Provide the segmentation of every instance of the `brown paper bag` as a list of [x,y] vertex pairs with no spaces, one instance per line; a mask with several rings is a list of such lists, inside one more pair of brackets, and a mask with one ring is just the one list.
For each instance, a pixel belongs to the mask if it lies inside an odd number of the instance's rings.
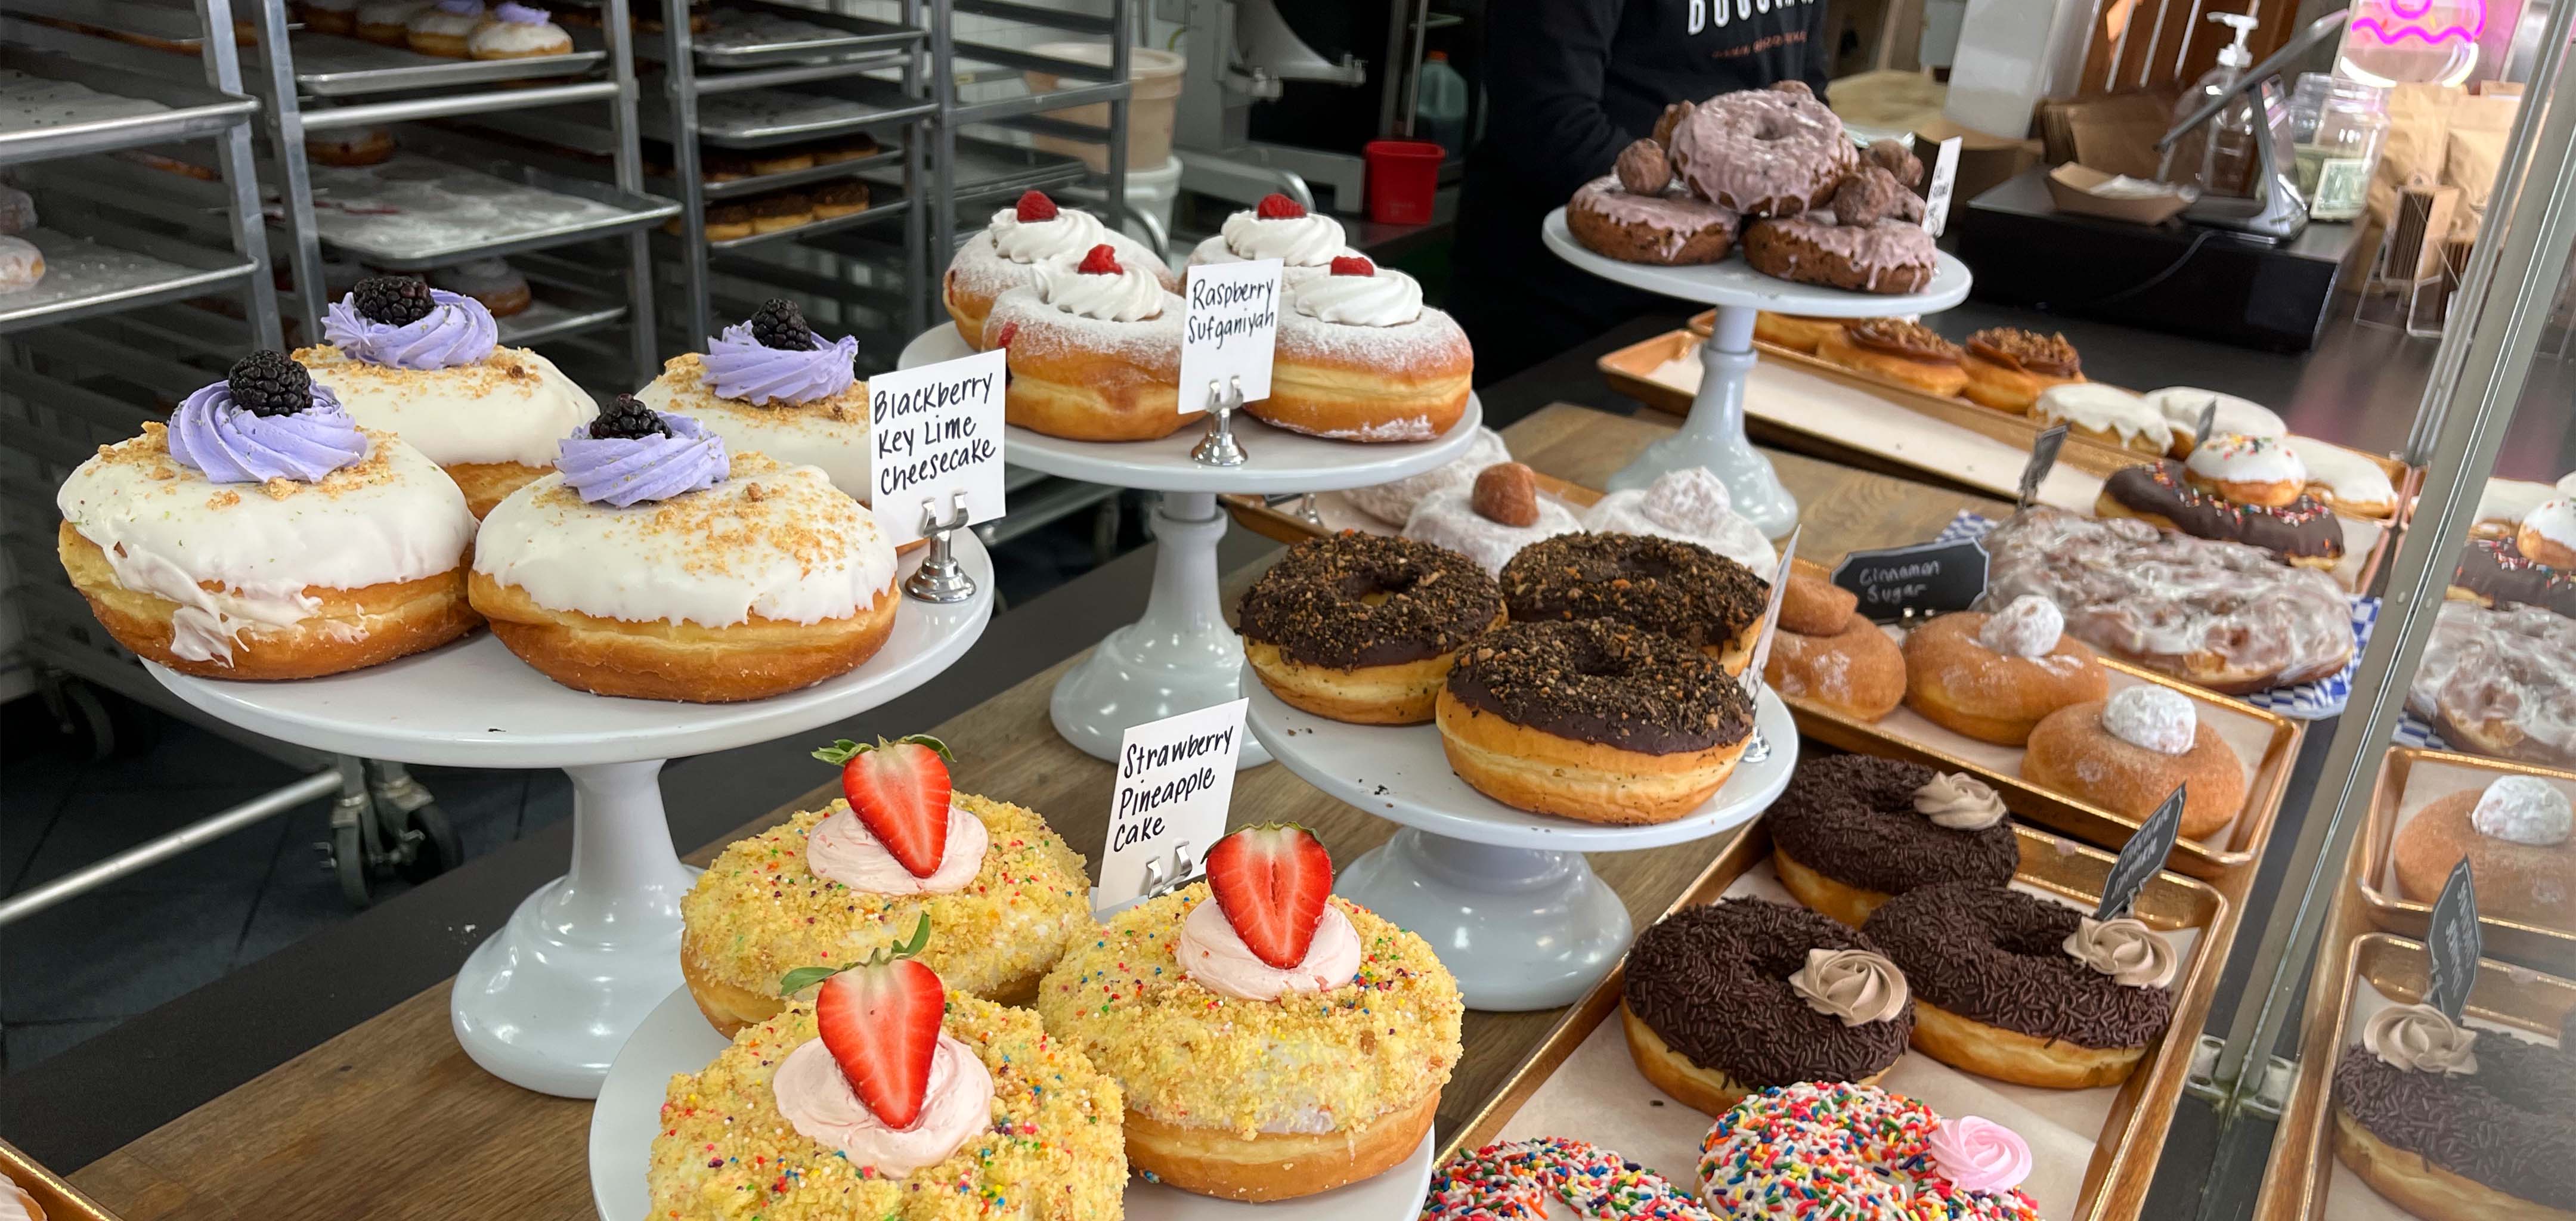
[[2382,231],[2392,220],[2397,193],[2410,186],[2428,187],[2442,183],[2453,103],[2465,93],[2458,87],[2409,83],[2396,85],[2386,101],[2391,123],[2367,196],[2368,217]]
[[2452,107],[2443,182],[2462,189],[2461,207],[2454,212],[2452,234],[2463,241],[2475,241],[2482,227],[2483,217],[2522,99],[2503,93],[2459,98]]

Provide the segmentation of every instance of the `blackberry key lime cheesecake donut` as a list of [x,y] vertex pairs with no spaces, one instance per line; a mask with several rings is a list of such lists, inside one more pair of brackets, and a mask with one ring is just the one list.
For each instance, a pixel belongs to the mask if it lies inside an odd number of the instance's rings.
[[662,373],[634,396],[653,410],[690,416],[734,449],[756,451],[783,462],[821,467],[835,487],[863,503],[869,502],[870,418],[866,384],[855,378],[856,337],[825,340],[815,333],[794,301],[775,297],[744,322],[730,326],[709,342],[705,354],[684,354],[667,360]]
[[1238,618],[1248,661],[1265,687],[1289,705],[1336,720],[1370,724],[1415,724],[1431,720],[1437,695],[1461,646],[1504,621],[1501,596],[1493,578],[1465,557],[1422,542],[1354,533],[1298,543],[1256,581],[1244,594]]
[[2019,860],[2018,842],[1994,789],[1966,774],[1947,774],[1905,761],[1853,754],[1802,758],[1786,791],[1765,815],[1774,845],[1773,866],[1781,882],[1803,905],[1857,928],[1893,896],[1955,881],[2001,888],[2011,881]]

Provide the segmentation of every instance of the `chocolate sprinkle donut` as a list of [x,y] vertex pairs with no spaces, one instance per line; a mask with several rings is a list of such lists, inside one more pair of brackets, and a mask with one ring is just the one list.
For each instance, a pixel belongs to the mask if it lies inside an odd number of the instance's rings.
[[1753,706],[1740,685],[1714,658],[1674,639],[1603,620],[1577,620],[1569,622],[1515,623],[1493,631],[1462,650],[1445,683],[1448,694],[1470,709],[1573,740],[1653,754],[1692,752],[1742,740],[1752,730]]
[[1928,886],[1960,881],[2001,888],[2011,881],[2019,859],[2018,842],[2008,818],[1982,830],[1966,831],[1940,827],[1914,810],[1914,793],[1937,775],[1932,769],[1908,762],[1864,755],[1846,754],[1801,758],[1789,787],[1765,815],[1776,848],[1833,881],[1891,896]]
[[1277,646],[1282,654],[1299,663],[1336,669],[1399,664],[1447,654],[1494,625],[1503,612],[1497,583],[1473,560],[1443,548],[1402,538],[1350,532],[1293,546],[1244,593],[1239,612],[1240,629],[1247,638]]
[[2576,573],[2541,565],[2522,555],[2514,538],[2470,538],[2463,550],[2450,582],[2453,588],[2471,593],[2488,606],[2528,605],[2541,607],[2564,617],[2576,618]]
[[2082,914],[2075,908],[2011,889],[1964,882],[1915,889],[1895,897],[1874,911],[1862,929],[1904,973],[1916,999],[1962,1017],[2031,1036],[2095,1048],[2140,1048],[2162,1034],[2170,1021],[2173,998],[2168,988],[2122,986],[2066,953],[2062,943],[2078,929]]
[[1757,1090],[1804,1081],[1858,1082],[1889,1067],[1903,1054],[1915,1023],[1910,1005],[1898,1019],[1850,1026],[1811,1007],[1791,989],[1788,978],[1804,967],[1808,949],[1878,951],[1870,939],[1826,917],[1799,907],[1752,898],[1735,898],[1676,911],[1642,933],[1631,947],[1625,968],[1623,999],[1629,1010],[1671,1048],[1699,1067],[1721,1071],[1737,1083]]
[[2331,510],[2303,492],[2292,504],[2278,508],[2237,504],[2191,486],[2184,478],[2182,463],[2168,460],[2121,469],[2106,479],[2100,496],[2135,513],[2163,517],[2184,534],[2206,539],[2247,544],[2287,557],[2339,557],[2343,551],[2343,531]]
[[2475,1047],[2478,1071],[2462,1076],[2400,1069],[2383,1062],[2358,1041],[2346,1047],[2333,1075],[2334,1100],[2360,1125],[2387,1145],[2422,1156],[2430,1164],[2521,1199],[2560,1210],[2576,1210],[2576,1055],[2491,1031],[2482,1032]]
[[1760,619],[1767,607],[1769,583],[1743,565],[1698,544],[1658,536],[1574,532],[1530,543],[1505,564],[1500,576],[1504,599],[1513,622],[1608,619],[1669,636],[1695,646],[1722,646]]

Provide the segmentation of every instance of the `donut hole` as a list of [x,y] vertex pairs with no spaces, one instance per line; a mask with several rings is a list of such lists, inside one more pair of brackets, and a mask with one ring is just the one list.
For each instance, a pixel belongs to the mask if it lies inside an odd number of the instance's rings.
[[1790,125],[1778,117],[1766,115],[1757,120],[1752,130],[1753,139],[1764,142],[1774,142],[1785,139],[1795,134]]

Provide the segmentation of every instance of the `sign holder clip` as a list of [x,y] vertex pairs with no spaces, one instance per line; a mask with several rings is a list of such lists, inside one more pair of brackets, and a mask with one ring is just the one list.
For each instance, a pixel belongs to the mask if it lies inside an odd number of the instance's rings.
[[923,501],[921,531],[929,546],[928,555],[914,573],[903,582],[903,590],[906,595],[934,604],[951,604],[966,601],[976,593],[976,585],[954,555],[949,532],[966,526],[970,516],[964,490],[952,493],[951,515],[943,521],[937,514],[931,501]]
[[1207,399],[1211,420],[1208,433],[1191,451],[1191,458],[1202,465],[1224,468],[1242,466],[1248,457],[1231,432],[1231,415],[1245,403],[1240,377],[1230,376],[1222,391],[1214,380],[1208,384]]

